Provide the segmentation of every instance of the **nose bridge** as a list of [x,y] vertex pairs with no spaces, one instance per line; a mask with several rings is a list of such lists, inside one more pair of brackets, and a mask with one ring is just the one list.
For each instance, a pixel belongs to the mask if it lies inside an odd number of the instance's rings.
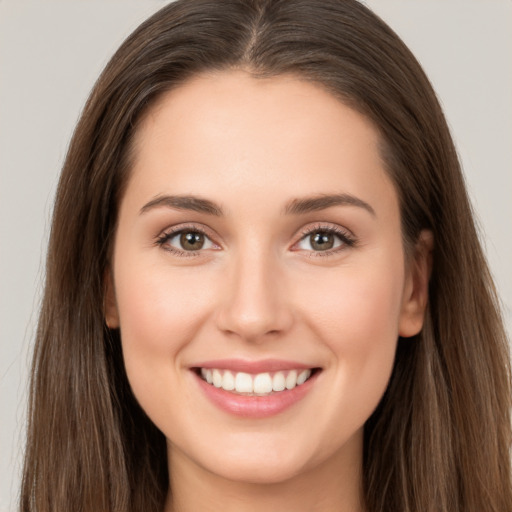
[[218,325],[221,330],[237,335],[241,338],[252,342],[265,339],[265,335],[283,332],[289,328],[292,318],[291,310],[286,295],[286,288],[284,284],[284,276],[278,259],[269,248],[262,247],[253,243],[238,251],[230,263],[230,267],[226,277],[224,295],[218,315]]

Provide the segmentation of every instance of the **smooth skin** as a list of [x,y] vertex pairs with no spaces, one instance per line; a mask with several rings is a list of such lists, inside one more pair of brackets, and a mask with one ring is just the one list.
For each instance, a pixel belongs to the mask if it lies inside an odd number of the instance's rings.
[[[317,85],[289,76],[257,79],[242,69],[200,75],[164,95],[145,117],[136,134],[133,170],[121,204],[108,288],[105,316],[108,326],[120,329],[127,375],[138,402],[167,439],[171,490],[166,505],[166,511],[315,511],[360,512],[364,510],[361,488],[363,427],[383,395],[391,373],[398,336],[409,337],[421,331],[426,306],[432,242],[429,232],[422,233],[410,260],[405,258],[397,194],[378,153],[379,134],[369,121]],[[220,409],[204,395],[191,368],[199,362],[226,358],[291,360],[322,369],[307,396],[286,410],[268,418],[243,418]],[[311,211],[302,200],[333,195],[338,198]]]

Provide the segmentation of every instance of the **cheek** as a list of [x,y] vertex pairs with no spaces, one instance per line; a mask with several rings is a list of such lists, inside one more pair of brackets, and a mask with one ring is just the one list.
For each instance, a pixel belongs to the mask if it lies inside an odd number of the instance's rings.
[[212,301],[208,288],[197,288],[201,281],[200,276],[194,275],[187,269],[182,269],[178,272],[173,272],[164,266],[153,266],[136,262],[129,262],[118,267],[116,275],[116,296],[120,319],[122,345],[127,372],[132,384],[139,379],[152,379],[157,372],[168,372],[167,378],[172,378],[172,369],[180,366],[180,351],[188,342],[196,337],[204,316],[208,314],[207,310]]
[[329,339],[335,352],[346,349],[362,351],[379,345],[379,341],[389,337],[396,338],[398,334],[398,324],[400,315],[402,298],[403,274],[401,267],[390,263],[389,265],[352,267],[337,269],[320,281],[304,284],[308,297],[307,306],[311,323]]
[[320,292],[318,280],[309,290],[309,321],[317,336],[328,348],[333,356],[330,367],[334,379],[325,400],[337,405],[335,414],[338,420],[333,423],[333,439],[340,435],[337,425],[350,423],[348,433],[362,426],[377,406],[387,386],[393,366],[398,336],[398,322],[401,308],[403,272],[399,265],[391,262],[387,265],[369,267],[337,269],[326,281],[324,291]]

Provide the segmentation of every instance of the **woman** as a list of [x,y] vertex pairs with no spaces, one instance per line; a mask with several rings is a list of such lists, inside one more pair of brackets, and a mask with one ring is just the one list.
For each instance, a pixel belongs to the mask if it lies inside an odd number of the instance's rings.
[[507,346],[492,282],[477,238],[455,151],[439,103],[418,64],[394,33],[362,5],[351,1],[191,1],[171,3],[137,29],[113,57],[93,90],[71,143],[58,190],[48,257],[46,289],[35,352],[30,421],[21,510],[258,510],[267,509],[387,511],[503,511],[512,509],[510,465],[510,380]]

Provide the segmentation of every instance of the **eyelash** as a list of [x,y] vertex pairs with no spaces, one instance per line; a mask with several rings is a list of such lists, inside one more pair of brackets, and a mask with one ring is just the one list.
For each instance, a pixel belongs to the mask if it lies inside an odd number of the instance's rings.
[[347,230],[331,225],[317,224],[302,231],[300,239],[296,244],[315,233],[323,233],[331,235],[334,235],[340,239],[342,243],[340,246],[333,249],[322,251],[309,251],[309,257],[326,257],[334,255],[348,248],[355,247],[357,243],[357,241],[353,235]]
[[156,244],[166,250],[180,257],[195,257],[200,256],[201,251],[184,251],[171,246],[166,244],[170,240],[176,236],[186,232],[195,233],[199,233],[205,236],[206,238],[211,239],[211,238],[206,232],[206,231],[197,226],[193,225],[186,225],[163,233],[156,238]]
[[[315,233],[323,233],[336,236],[342,243],[340,246],[333,249],[322,251],[309,251],[309,257],[324,257],[333,255],[348,248],[356,246],[357,240],[346,230],[334,226],[330,226],[322,224],[319,224],[301,231],[301,238],[293,245],[296,245],[309,236]],[[201,250],[193,251],[184,251],[166,244],[173,238],[178,235],[188,232],[201,234],[210,240],[212,239],[205,230],[195,225],[186,225],[163,233],[156,237],[156,244],[166,250],[180,257],[195,257],[200,256]]]

